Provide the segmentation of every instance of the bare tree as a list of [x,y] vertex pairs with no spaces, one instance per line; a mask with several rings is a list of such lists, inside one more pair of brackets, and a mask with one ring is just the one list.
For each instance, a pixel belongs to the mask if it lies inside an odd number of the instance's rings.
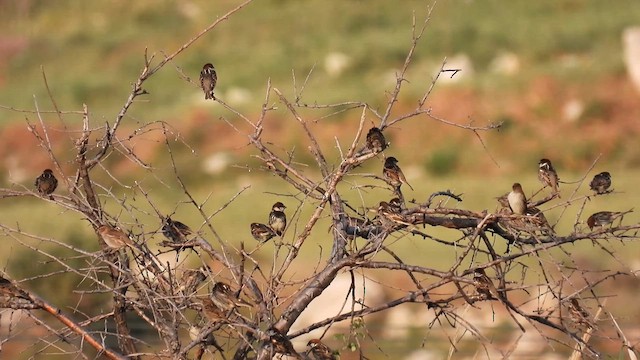
[[[464,316],[465,310],[501,308],[509,315],[512,332],[538,332],[552,347],[557,343],[587,357],[597,357],[600,351],[588,341],[594,333],[618,342],[620,347],[631,346],[624,336],[610,335],[593,310],[608,313],[600,285],[630,274],[625,268],[594,272],[575,263],[565,264],[570,255],[567,244],[591,242],[604,253],[614,254],[612,239],[621,243],[637,240],[640,224],[623,225],[624,210],[585,225],[582,209],[589,196],[576,195],[586,175],[567,199],[559,201],[557,193],[525,203],[525,214],[513,214],[504,198],[497,211],[463,209],[459,205],[463,197],[444,188],[424,196],[425,202],[407,198],[402,188],[409,185],[396,164],[389,160],[393,151],[383,136],[389,127],[402,122],[410,128],[411,121],[434,121],[457,127],[482,141],[481,133],[500,129],[501,123],[478,126],[442,119],[426,103],[440,76],[454,74],[460,69],[448,69],[445,60],[412,111],[404,113],[395,108],[418,44],[428,26],[430,11],[422,22],[413,21],[411,45],[382,112],[359,100],[326,105],[303,101],[304,90],[312,72],[290,98],[268,81],[260,114],[255,118],[242,114],[219,98],[214,99],[235,117],[222,119],[252,146],[264,172],[275,175],[290,185],[289,208],[296,208],[283,231],[272,222],[251,224],[237,232],[260,240],[249,245],[220,236],[211,219],[237,198],[220,203],[216,212],[204,211],[211,199],[198,200],[184,182],[171,145],[176,135],[168,124],[153,121],[125,134],[120,127],[137,98],[148,95],[144,88],[145,81],[172,62],[200,38],[248,4],[250,0],[227,13],[173,53],[156,62],[145,51],[144,66],[114,123],[96,127],[86,105],[81,112],[61,112],[51,95],[55,115],[62,124],[66,117],[82,116],[82,128],[68,130],[74,137],[75,159],[59,159],[51,142],[46,111],[23,112],[38,119],[36,124],[28,119],[28,128],[48,154],[65,192],[51,192],[49,183],[37,192],[30,189],[0,189],[2,199],[38,196],[43,202],[51,202],[71,216],[78,214],[94,228],[101,250],[94,254],[59,239],[29,233],[19,225],[0,224],[4,237],[46,258],[56,267],[37,276],[18,280],[5,271],[0,280],[0,307],[25,311],[32,320],[48,332],[36,348],[41,353],[65,352],[85,359],[99,355],[113,359],[153,357],[183,359],[200,358],[208,351],[223,359],[265,359],[281,357],[331,359],[334,352],[319,340],[309,341],[309,349],[296,348],[290,341],[318,329],[327,329],[347,322],[350,333],[338,351],[354,351],[361,358],[368,358],[360,336],[372,315],[410,304],[419,304],[434,317],[423,329],[455,327],[471,334],[488,353],[491,344],[481,327]],[[163,182],[175,181],[189,203],[201,215],[203,225],[197,232],[173,218],[157,205],[156,195],[141,183],[123,185],[147,203],[143,207],[94,179],[101,172],[118,182],[110,170],[108,158],[127,158]],[[313,163],[303,163],[295,151],[285,151],[263,139],[264,125],[279,103],[286,109],[289,121],[302,129]],[[355,276],[376,273],[404,275],[413,286],[392,299],[371,307],[356,296]],[[350,275],[353,283],[343,301],[343,311],[292,331],[292,325],[342,272]],[[61,276],[76,276],[81,304],[106,295],[112,298],[108,308],[85,308],[76,303],[59,306],[30,289],[30,283],[42,278],[54,280]],[[316,115],[346,113],[359,114],[359,127],[347,146],[320,143],[312,128]],[[136,138],[150,132],[161,133],[175,178],[162,180],[137,154],[132,144]],[[435,242],[449,251],[455,259],[443,270],[424,262],[413,263],[395,253],[403,239],[413,238]],[[537,207],[554,202],[554,207],[579,208],[572,233],[559,235]],[[323,234],[332,248],[300,277],[300,250],[313,245],[306,241],[312,233]],[[165,260],[164,253],[196,252],[201,264],[191,269]],[[275,242],[273,263],[263,265],[252,253],[268,241]],[[387,158],[378,175],[357,173],[362,163]],[[450,228],[458,235],[439,239],[430,228]],[[371,198],[368,189],[388,190],[388,198]],[[159,248],[149,245],[157,232],[166,237]],[[453,354],[461,337],[448,335]],[[73,161],[73,177],[60,164]],[[33,242],[65,250],[63,256]],[[354,195],[363,200],[358,206],[344,199]],[[338,147],[339,157],[328,156],[328,149]],[[141,326],[153,332],[143,335],[133,328]],[[331,231],[320,225],[327,217],[331,223]],[[249,132],[236,125],[239,120],[247,123]],[[507,251],[501,254],[495,249],[506,245]],[[594,196],[611,196],[609,191]]]

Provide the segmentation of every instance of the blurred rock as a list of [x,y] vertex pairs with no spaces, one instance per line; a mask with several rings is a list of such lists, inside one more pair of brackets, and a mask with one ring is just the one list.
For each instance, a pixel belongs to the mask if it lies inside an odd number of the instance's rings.
[[203,171],[207,173],[212,175],[222,173],[228,166],[230,162],[230,157],[228,153],[222,152],[218,152],[211,155],[204,160],[203,165]]
[[236,87],[232,87],[225,93],[224,97],[224,101],[232,105],[243,105],[249,103],[253,98],[252,94],[248,89],[244,88]]
[[640,92],[640,26],[626,28],[623,33],[623,51],[624,61],[626,65],[630,80],[635,86],[637,91]]
[[336,77],[340,75],[350,66],[351,62],[351,58],[347,55],[343,53],[337,52],[333,52],[328,54],[325,58],[324,64],[325,70],[330,77]]
[[426,349],[422,349],[411,352],[405,359],[406,360],[432,360],[443,359],[442,354],[437,353],[434,351],[424,350]]
[[510,76],[517,74],[520,70],[521,64],[519,58],[515,53],[507,52],[502,52],[495,57],[491,62],[489,66],[490,71],[498,74]]
[[[467,54],[461,53],[463,54],[457,54],[451,57],[447,58],[444,70],[459,70],[458,72],[450,71],[442,73],[438,81],[439,84],[449,84],[458,83],[464,80],[467,80],[473,77],[474,71],[473,63]],[[437,72],[440,68],[441,64],[439,64],[435,71]]]
[[[292,326],[290,331],[294,332],[314,323],[349,311],[350,307],[349,303],[351,296],[343,309],[344,299],[348,295],[351,284],[351,279],[349,274],[339,274],[331,284],[324,290],[322,294],[312,301]],[[363,301],[367,306],[371,307],[379,305],[384,302],[384,287],[374,280],[363,283],[363,278],[360,276],[355,276],[355,298]],[[318,338],[323,332],[325,328],[320,328],[302,336],[296,338],[292,341],[296,349],[305,347],[307,341],[313,338]],[[340,324],[336,324],[330,329],[329,334],[341,331]]]
[[567,122],[574,122],[580,119],[583,114],[585,109],[585,105],[583,101],[575,98],[568,101],[563,105],[562,109],[562,113],[563,119]]

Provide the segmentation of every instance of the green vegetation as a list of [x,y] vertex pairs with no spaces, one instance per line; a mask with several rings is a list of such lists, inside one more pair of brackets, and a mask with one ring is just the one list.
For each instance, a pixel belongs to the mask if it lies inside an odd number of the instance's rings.
[[[410,24],[413,10],[419,17],[426,14],[430,2],[419,0],[396,2],[377,0],[367,2],[310,0],[306,1],[262,0],[253,3],[209,34],[147,85],[150,103],[137,105],[131,116],[147,120],[181,117],[200,96],[196,86],[186,83],[174,69],[179,67],[195,84],[202,62],[211,61],[216,64],[220,77],[219,90],[223,97],[234,88],[248,89],[251,95],[248,109],[255,110],[268,77],[282,89],[290,90],[292,69],[300,83],[315,63],[315,70],[305,96],[306,101],[330,102],[359,99],[380,105],[385,99],[380,95],[391,87],[390,76],[402,65],[410,40]],[[95,118],[111,120],[125,99],[129,86],[141,69],[144,49],[158,58],[174,50],[239,1],[188,1],[84,2],[80,1],[32,2],[27,5],[3,3],[0,13],[5,41],[17,38],[24,46],[1,57],[0,104],[33,109],[33,94],[43,107],[50,108],[39,67],[44,66],[54,96],[63,109],[78,109],[87,102]],[[493,88],[497,84],[513,86],[541,74],[551,74],[566,81],[585,81],[603,75],[622,72],[620,35],[623,28],[635,23],[640,16],[640,2],[625,0],[610,4],[596,0],[545,0],[536,2],[462,1],[443,1],[437,3],[424,40],[419,46],[412,86],[419,93],[424,87],[417,79],[429,79],[443,58],[463,53],[470,57],[477,75],[472,84]],[[520,56],[522,71],[505,84],[488,71],[489,63],[505,50]],[[344,54],[351,60],[340,77],[328,76],[324,66],[327,55],[335,52]],[[22,120],[22,116],[2,111],[0,119]]]

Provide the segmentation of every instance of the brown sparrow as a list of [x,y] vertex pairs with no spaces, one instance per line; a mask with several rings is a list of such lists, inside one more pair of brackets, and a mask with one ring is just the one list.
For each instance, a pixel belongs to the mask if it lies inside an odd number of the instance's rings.
[[387,143],[385,138],[381,130],[376,127],[372,127],[368,132],[366,138],[366,147],[376,154],[382,151],[387,147]]
[[260,242],[265,242],[277,235],[270,227],[264,224],[260,223],[251,223],[250,227],[251,229],[251,233],[254,238],[255,239]]
[[284,211],[286,207],[282,202],[276,202],[272,207],[272,209],[269,215],[268,224],[272,229],[278,236],[282,236],[284,231],[286,227],[287,220]]
[[223,321],[227,319],[225,312],[212,301],[212,299],[206,297],[201,300],[202,308],[202,313],[206,319],[214,323]]
[[514,183],[512,187],[512,191],[508,194],[507,198],[511,211],[516,214],[523,215],[525,214],[527,207],[527,200],[520,183]]
[[539,161],[539,168],[538,177],[544,186],[548,186],[552,188],[554,193],[558,193],[559,179],[557,173],[549,159],[544,158]]
[[494,285],[492,280],[487,276],[483,268],[479,268],[474,270],[474,285],[478,293],[487,299],[491,300],[494,299],[499,299],[499,295],[497,290]]
[[[36,178],[35,182],[35,186],[38,192],[42,195],[49,195],[53,193],[57,187],[58,182],[51,169],[45,169],[41,175]],[[53,199],[53,197],[51,196],[48,198]]]
[[398,160],[394,157],[390,157],[385,160],[383,171],[383,177],[389,184],[395,188],[399,188],[404,182],[406,184],[413,190],[412,186],[408,183],[402,171],[398,165],[397,166]]
[[609,188],[611,185],[611,176],[609,172],[602,172],[595,175],[590,184],[590,189],[594,191],[597,195],[607,193]]
[[272,327],[267,330],[267,334],[269,337],[268,342],[272,348],[272,352],[275,353],[292,356],[298,359],[302,359],[302,357],[297,353],[288,337]]
[[309,348],[308,352],[312,352],[314,360],[336,360],[337,358],[336,354],[326,345],[322,343],[319,339],[312,339],[306,344]]
[[229,285],[223,282],[216,282],[211,292],[211,299],[216,306],[226,312],[238,306],[252,307],[252,305],[245,301],[234,296],[234,293]]
[[625,214],[621,212],[601,211],[602,212],[597,212],[591,215],[587,220],[587,224],[592,231],[595,226],[602,227],[612,224],[612,222],[623,215]]
[[133,246],[132,240],[123,232],[108,225],[102,225],[97,229],[100,235],[109,248],[115,249],[119,249],[128,246]]
[[205,271],[205,266],[197,269],[189,269],[185,270],[180,281],[180,286],[178,287],[178,291],[188,296],[196,292],[199,286],[202,282],[206,280],[207,274]]
[[193,231],[186,225],[179,221],[174,221],[168,216],[163,223],[162,232],[165,237],[169,240],[175,243],[183,243],[187,241],[187,237],[193,234]]
[[577,325],[582,325],[588,327],[592,327],[590,320],[590,316],[588,312],[584,310],[576,298],[571,298],[568,307],[569,312],[571,320]]
[[215,100],[214,89],[216,85],[217,81],[217,74],[214,67],[210,62],[204,65],[202,70],[200,74],[200,84],[203,91],[205,95],[205,99],[211,99]]

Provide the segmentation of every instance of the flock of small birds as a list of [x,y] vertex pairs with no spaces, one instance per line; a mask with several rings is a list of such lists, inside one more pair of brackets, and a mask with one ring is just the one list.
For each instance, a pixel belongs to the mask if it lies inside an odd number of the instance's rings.
[[[238,307],[253,307],[251,303],[240,298],[240,291],[235,291],[225,282],[216,282],[208,297],[203,298],[200,304],[201,315],[212,322],[225,322],[234,317],[243,316],[237,311]],[[267,223],[250,223],[251,234],[258,242],[263,243],[277,236],[282,237],[287,227],[286,206],[281,202],[277,202],[272,206]],[[498,200],[514,214],[521,215],[531,215],[541,211],[527,206],[527,199],[520,183],[514,183],[510,192]],[[130,237],[121,230],[107,224],[102,224],[96,230],[108,247],[115,250],[135,246]],[[169,241],[178,244],[187,242],[195,233],[184,223],[165,217],[163,221],[161,232]],[[385,159],[382,171],[383,178],[398,194],[401,186],[405,184],[411,188],[395,157],[391,156]],[[559,188],[560,178],[549,159],[540,159],[538,177],[544,186],[552,189],[554,195],[560,196]],[[200,269],[185,271],[178,291],[184,294],[193,294],[208,275],[206,264]],[[474,284],[478,293],[487,299],[498,299],[500,295],[491,280],[481,268],[474,269]],[[402,211],[403,203],[397,196],[388,202],[381,201],[376,211],[380,219],[396,223],[401,222],[401,218],[393,217]],[[207,99],[215,100],[214,89],[217,83],[217,74],[212,63],[206,63],[200,74],[200,85]],[[53,192],[57,189],[58,182],[51,169],[47,169],[35,180],[35,187],[40,195],[53,200]],[[268,331],[270,343],[274,352],[299,357],[288,338],[273,328]],[[307,355],[320,360],[337,359],[339,355],[317,339],[313,339],[308,342]],[[374,126],[367,132],[365,145],[367,149],[376,154],[385,150],[388,144],[381,130]],[[624,214],[620,212],[602,211],[589,216],[587,223],[590,229],[610,225]],[[596,175],[590,183],[590,189],[597,195],[611,193],[611,176],[609,172],[603,172]],[[575,299],[571,299],[569,310],[573,317],[584,319],[588,317]],[[199,338],[201,329],[194,325],[189,332],[192,339],[217,346],[212,337]],[[358,228],[365,220],[349,217],[350,226]]]

